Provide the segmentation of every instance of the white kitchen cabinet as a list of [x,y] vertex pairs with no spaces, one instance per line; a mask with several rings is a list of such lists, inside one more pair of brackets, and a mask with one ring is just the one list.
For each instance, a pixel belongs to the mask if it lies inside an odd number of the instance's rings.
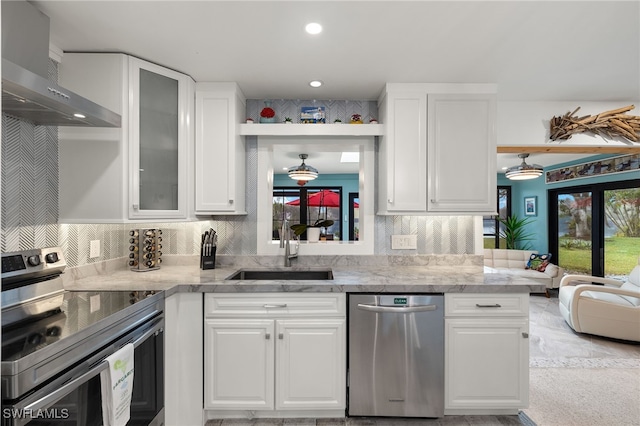
[[195,172],[195,213],[199,215],[222,215],[246,214],[245,207],[245,149],[244,136],[240,135],[239,126],[245,115],[245,98],[236,83],[196,83],[196,115]]
[[252,409],[257,417],[272,417],[278,413],[293,413],[303,416],[326,411],[336,415],[344,414],[346,395],[346,323],[345,319],[346,301],[344,294],[335,295],[268,294],[211,294],[205,295],[204,410],[214,410],[217,417]]
[[386,135],[380,139],[379,171],[379,211],[391,213],[414,213],[427,212],[427,93],[411,92],[387,93],[386,102],[380,106],[380,113],[386,123]]
[[529,365],[528,312],[528,294],[503,295],[499,294],[445,294],[445,414],[517,414],[518,410],[528,407]]
[[429,94],[428,99],[428,168],[429,172],[428,185],[428,212],[495,213],[496,207],[496,106],[495,95],[485,94]]
[[276,320],[276,333],[278,339],[276,343],[276,410],[322,409],[327,408],[337,409],[344,408],[345,392],[345,319],[323,319],[321,320]]
[[379,104],[380,115],[384,121],[386,132],[379,142],[378,214],[490,214],[495,212],[496,160],[496,119],[495,86],[480,84],[388,84]]
[[270,410],[274,408],[274,320],[242,320],[206,319],[205,324],[205,361],[204,365],[205,409],[212,409]]
[[122,127],[118,129],[59,127],[60,223],[119,223],[137,219],[170,220],[187,219],[193,198],[190,194],[194,183],[190,173],[192,163],[194,81],[188,76],[127,55],[114,53],[67,53],[59,68],[59,79],[61,84],[122,115]]

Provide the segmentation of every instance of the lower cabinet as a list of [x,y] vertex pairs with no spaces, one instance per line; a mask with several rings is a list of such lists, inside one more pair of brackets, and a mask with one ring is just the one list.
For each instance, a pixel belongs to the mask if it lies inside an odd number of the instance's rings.
[[497,294],[447,294],[445,305],[445,354],[446,360],[445,383],[445,414],[517,414],[518,410],[528,406],[529,371],[528,307],[528,294],[515,294],[511,295]]
[[[345,410],[346,371],[345,322],[344,308],[340,308],[341,312],[318,314],[322,309],[313,312],[314,296],[294,297],[288,295],[280,300],[271,293],[261,309],[255,304],[256,294],[248,296],[246,306],[242,305],[242,295],[205,295],[204,350],[204,408],[210,410],[271,410]],[[226,307],[223,314],[206,308],[221,305]],[[322,303],[326,302],[327,296],[322,296]]]

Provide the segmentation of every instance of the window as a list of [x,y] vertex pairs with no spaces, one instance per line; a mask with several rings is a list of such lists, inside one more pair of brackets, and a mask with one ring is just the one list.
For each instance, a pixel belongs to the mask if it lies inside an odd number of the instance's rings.
[[[273,193],[272,240],[280,240],[279,235],[284,218],[288,220],[290,224],[304,224],[311,225],[320,220],[334,220],[334,224],[329,227],[321,230],[322,234],[321,238],[328,240],[342,240],[342,234],[342,187],[274,187]],[[299,237],[306,241],[306,232]]]
[[504,239],[500,239],[500,231],[503,226],[499,221],[498,218],[507,218],[511,213],[511,186],[498,186],[497,191],[497,206],[498,216],[483,216],[483,225],[484,247],[487,248],[506,248]]

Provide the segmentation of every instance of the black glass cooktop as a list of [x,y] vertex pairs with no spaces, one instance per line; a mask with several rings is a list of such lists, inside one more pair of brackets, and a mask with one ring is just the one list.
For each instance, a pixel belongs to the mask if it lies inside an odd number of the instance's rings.
[[155,292],[133,291],[111,291],[79,292],[72,291],[64,293],[64,300],[60,309],[2,328],[2,361],[14,361],[24,357],[58,341],[66,338],[144,299]]

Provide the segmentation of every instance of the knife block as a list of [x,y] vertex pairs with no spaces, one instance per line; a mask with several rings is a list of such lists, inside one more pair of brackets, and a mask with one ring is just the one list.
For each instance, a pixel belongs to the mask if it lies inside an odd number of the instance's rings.
[[129,232],[129,260],[128,264],[131,270],[137,272],[144,272],[159,269],[162,261],[161,257],[162,253],[160,250],[162,247],[162,230],[158,229],[134,229]]
[[200,259],[200,267],[202,270],[215,269],[216,252],[217,246],[210,247],[210,254],[205,255],[205,251],[204,247],[201,248]]

